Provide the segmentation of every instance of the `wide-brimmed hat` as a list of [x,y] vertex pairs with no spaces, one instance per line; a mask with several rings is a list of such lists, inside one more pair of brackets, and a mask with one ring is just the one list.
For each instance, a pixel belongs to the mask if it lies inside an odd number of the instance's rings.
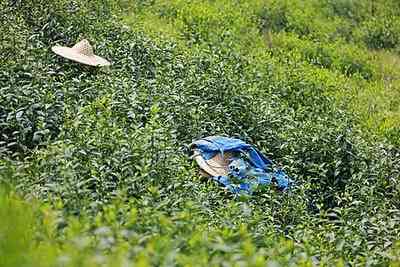
[[200,151],[194,148],[192,158],[194,158],[197,163],[203,172],[202,173],[203,175],[208,176],[216,177],[217,176],[226,176],[228,175],[228,171],[229,165],[233,156],[233,154],[229,152],[225,152],[224,154],[218,153],[213,157],[207,160],[203,158],[203,157]]
[[103,58],[94,54],[93,49],[88,40],[84,39],[72,46],[70,47],[56,46],[52,47],[52,51],[58,55],[71,60],[84,64],[94,66],[107,66],[111,64],[110,62]]

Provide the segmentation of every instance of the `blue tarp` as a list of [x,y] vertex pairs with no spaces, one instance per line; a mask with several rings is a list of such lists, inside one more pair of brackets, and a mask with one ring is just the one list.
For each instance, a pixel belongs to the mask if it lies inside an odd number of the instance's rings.
[[228,176],[218,176],[213,178],[234,193],[243,193],[250,194],[260,185],[267,185],[276,182],[279,189],[286,190],[294,182],[281,170],[273,170],[271,161],[255,148],[251,145],[246,143],[239,139],[217,136],[210,136],[199,140],[192,143],[192,146],[199,150],[203,158],[206,160],[213,158],[217,153],[233,152],[236,156],[232,158],[228,167]]

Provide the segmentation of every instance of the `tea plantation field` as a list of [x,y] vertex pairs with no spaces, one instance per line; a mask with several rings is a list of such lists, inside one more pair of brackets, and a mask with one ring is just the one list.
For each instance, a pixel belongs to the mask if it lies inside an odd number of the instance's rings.
[[[0,0],[0,267],[43,266],[392,266],[400,266],[400,4],[397,0],[358,1],[346,0],[168,0],[93,0]],[[188,146],[192,141],[210,135],[221,135],[239,138],[254,145],[295,180],[296,186],[283,193],[272,186],[258,191],[251,196],[233,195],[211,180],[200,177],[196,164],[188,157]],[[56,55],[50,50],[53,45],[72,46],[83,37],[91,41],[97,54],[111,61],[111,67],[98,68],[81,65]]]

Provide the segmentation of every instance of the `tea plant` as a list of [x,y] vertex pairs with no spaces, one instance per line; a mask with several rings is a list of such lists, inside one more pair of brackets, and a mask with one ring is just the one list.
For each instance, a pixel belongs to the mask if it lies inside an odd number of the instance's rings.
[[[0,16],[10,24],[0,24],[5,37],[1,39],[0,92],[0,184],[0,216],[0,266],[124,266],[132,264],[143,266],[241,266],[380,265],[399,264],[400,158],[396,102],[397,72],[387,66],[388,58],[394,58],[399,41],[393,36],[391,45],[372,46],[391,50],[371,51],[366,25],[386,15],[397,16],[394,3],[375,2],[373,16],[366,1],[294,1],[293,6],[284,1],[120,1],[89,1],[38,0],[2,2]],[[250,197],[232,195],[210,180],[201,177],[194,162],[188,157],[187,148],[194,139],[215,134],[237,137],[255,145],[296,181],[296,186],[287,192],[280,192],[269,186]],[[95,53],[113,61],[110,68],[89,68],[56,56],[50,49],[55,44],[71,46],[81,38],[88,38],[94,45]]]

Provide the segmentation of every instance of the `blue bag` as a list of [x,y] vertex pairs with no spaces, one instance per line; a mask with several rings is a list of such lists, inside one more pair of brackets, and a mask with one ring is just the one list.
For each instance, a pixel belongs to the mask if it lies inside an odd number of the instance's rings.
[[219,152],[222,156],[228,152],[232,155],[229,159],[229,164],[227,167],[227,175],[212,176],[212,178],[220,183],[234,193],[241,193],[250,194],[261,185],[268,185],[275,182],[279,189],[286,190],[294,183],[282,170],[273,170],[271,161],[255,148],[239,139],[217,136],[210,136],[191,143],[191,147],[200,153],[205,162],[213,158],[214,158]]

